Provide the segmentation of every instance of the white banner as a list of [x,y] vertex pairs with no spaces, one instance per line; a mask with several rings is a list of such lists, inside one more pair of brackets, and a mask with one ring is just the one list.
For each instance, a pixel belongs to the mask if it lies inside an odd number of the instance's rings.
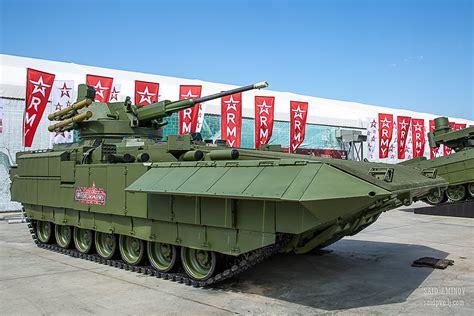
[[[51,96],[52,104],[51,113],[58,111],[74,103],[74,81],[70,80],[55,80],[53,86]],[[67,131],[65,132],[52,132],[50,138],[50,148],[55,144],[68,143],[72,143],[74,139],[74,131]],[[52,125],[56,122],[51,122]]]
[[199,106],[198,117],[197,116],[196,132],[201,132],[202,126],[204,122],[204,116],[206,107],[205,103],[201,103]]
[[398,163],[398,159],[397,155],[398,151],[398,138],[397,134],[398,130],[398,127],[395,120],[393,127],[392,139],[389,146],[388,153],[386,160],[387,163]]
[[368,152],[367,159],[372,162],[378,160],[378,127],[377,118],[373,118],[368,120],[367,135],[367,148]]
[[412,133],[412,129],[411,126],[408,130],[407,138],[406,142],[405,155],[405,160],[409,160],[413,158],[413,144]]
[[115,102],[124,101],[124,99],[122,99],[121,90],[121,84],[114,84],[114,85],[110,94],[110,98],[109,102]]

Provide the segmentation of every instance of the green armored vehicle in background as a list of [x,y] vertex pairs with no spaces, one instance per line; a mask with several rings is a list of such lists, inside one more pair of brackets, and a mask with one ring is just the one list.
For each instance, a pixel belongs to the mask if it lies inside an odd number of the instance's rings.
[[171,135],[163,142],[162,134],[165,118],[175,112],[189,108],[196,104],[240,92],[267,87],[267,83],[260,83],[204,97],[173,102],[166,100],[143,107],[133,106],[128,97],[124,103],[94,103],[95,90],[80,84],[78,101],[68,108],[51,114],[48,119],[61,121],[48,128],[53,132],[76,129],[80,137],[80,143],[55,145],[52,150],[21,152],[16,157],[17,166],[11,169],[12,198],[22,203],[35,242],[41,247],[78,257],[175,280],[196,286],[206,286],[240,273],[277,251],[293,252],[301,254],[326,246],[345,236],[355,234],[374,222],[382,212],[416,201],[446,185],[433,169],[419,170],[404,166],[329,159],[283,153],[269,146],[261,150],[230,148],[222,141],[204,141],[199,134]]
[[439,157],[427,160],[424,156],[403,162],[402,164],[416,167],[421,169],[426,168],[437,168],[438,174],[449,182],[449,186],[445,191],[433,192],[424,200],[430,204],[437,205],[449,201],[456,202],[474,198],[474,127],[452,131],[447,117],[439,117],[434,120],[435,128],[433,132],[428,133],[429,144],[431,148],[438,148],[442,144],[453,149],[454,153],[447,156]]

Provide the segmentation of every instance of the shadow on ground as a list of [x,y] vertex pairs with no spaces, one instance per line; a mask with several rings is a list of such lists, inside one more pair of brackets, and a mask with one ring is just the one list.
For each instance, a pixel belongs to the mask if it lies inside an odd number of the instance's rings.
[[444,258],[449,254],[432,248],[418,245],[403,244],[357,240],[342,240],[326,248],[333,251],[322,255],[311,254],[305,255],[291,255],[281,254],[277,255],[233,279],[229,280],[218,285],[220,289],[251,293],[325,310],[336,310],[404,302],[407,298],[432,272],[432,268],[416,268],[411,266],[412,262],[421,257],[427,256],[439,258]]

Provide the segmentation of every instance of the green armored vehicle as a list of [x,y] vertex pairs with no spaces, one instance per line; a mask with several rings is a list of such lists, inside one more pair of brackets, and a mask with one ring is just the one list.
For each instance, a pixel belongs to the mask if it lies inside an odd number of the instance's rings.
[[437,148],[442,144],[453,149],[454,153],[447,156],[439,157],[427,160],[424,156],[403,162],[402,164],[416,167],[421,169],[426,168],[436,168],[439,175],[449,182],[448,188],[444,191],[434,192],[426,197],[425,201],[433,205],[441,204],[448,201],[455,202],[474,198],[474,127],[453,131],[450,126],[448,118],[444,117],[434,119],[435,127],[434,131],[428,134],[429,144],[431,148]]
[[41,247],[110,265],[150,274],[196,286],[206,286],[238,274],[278,251],[305,253],[328,245],[345,236],[355,234],[374,222],[382,212],[411,203],[446,185],[433,169],[415,170],[404,166],[326,159],[283,153],[268,145],[261,150],[228,148],[223,141],[205,141],[199,134],[171,135],[163,142],[162,132],[166,117],[199,103],[244,91],[266,87],[267,83],[260,83],[204,97],[173,102],[166,100],[143,107],[133,106],[128,97],[125,102],[111,103],[93,102],[95,93],[91,87],[80,85],[78,101],[68,108],[49,115],[49,119],[60,122],[50,126],[50,131],[78,130],[80,143],[56,145],[52,150],[21,152],[16,155],[17,166],[11,170],[13,199],[22,203],[35,242]]

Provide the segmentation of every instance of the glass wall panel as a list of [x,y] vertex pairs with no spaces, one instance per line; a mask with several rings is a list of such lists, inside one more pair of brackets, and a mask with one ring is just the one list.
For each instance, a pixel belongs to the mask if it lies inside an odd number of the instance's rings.
[[[342,149],[341,145],[336,138],[336,133],[337,127],[325,126],[310,124],[306,124],[306,134],[305,139],[301,147],[304,148]],[[204,139],[220,139],[220,115],[205,114],[203,126],[201,132]],[[284,147],[289,147],[289,122],[279,121],[275,121],[270,144],[280,144]],[[248,148],[254,148],[254,119],[250,118],[242,118],[241,147]],[[164,129],[164,136],[171,134],[176,134],[178,131],[178,115],[174,114],[165,120],[169,122]]]

